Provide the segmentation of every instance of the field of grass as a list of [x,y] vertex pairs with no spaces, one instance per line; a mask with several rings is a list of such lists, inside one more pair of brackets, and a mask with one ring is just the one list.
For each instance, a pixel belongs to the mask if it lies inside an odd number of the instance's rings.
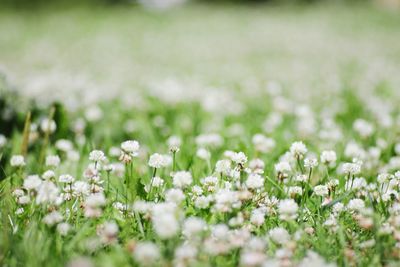
[[49,9],[32,11],[0,10],[0,266],[68,266],[72,267],[145,266],[398,266],[400,262],[400,41],[400,15],[369,6],[315,5],[311,6],[231,5],[208,5],[192,4],[164,12],[145,10],[137,7]]

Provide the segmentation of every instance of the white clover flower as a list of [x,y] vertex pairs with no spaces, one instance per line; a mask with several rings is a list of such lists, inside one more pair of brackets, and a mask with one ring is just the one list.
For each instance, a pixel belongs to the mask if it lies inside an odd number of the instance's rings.
[[137,244],[136,245],[133,254],[134,259],[142,265],[151,265],[155,263],[160,257],[160,253],[159,249],[157,245],[151,242],[145,241],[146,242],[141,242]]
[[278,211],[281,219],[284,220],[288,220],[295,219],[297,216],[298,206],[296,202],[292,199],[284,199],[286,200],[281,200],[278,205]]
[[332,231],[336,232],[338,229],[338,225],[336,217],[335,217],[332,215],[328,217],[323,224],[323,225],[327,227]]
[[41,121],[40,126],[41,131],[47,133],[47,132],[51,133],[55,132],[56,128],[57,128],[56,124],[54,120],[50,120],[46,118]]
[[287,259],[292,257],[293,255],[293,251],[287,248],[283,247],[278,249],[277,249],[275,253],[275,257],[281,260]]
[[297,195],[302,195],[303,192],[302,187],[298,186],[292,186],[287,189],[287,191],[288,195],[292,197],[296,196]]
[[195,185],[191,188],[192,190],[192,192],[194,196],[199,196],[203,194],[203,190],[200,186],[196,185]]
[[38,175],[30,175],[25,178],[24,180],[23,187],[28,190],[37,190],[40,186],[42,182],[42,181]]
[[[267,257],[264,252],[265,245],[261,248],[256,248],[250,247],[252,246],[248,244],[241,252],[240,257],[240,266],[263,266],[262,264],[264,263],[267,258]],[[253,238],[249,241],[251,242],[257,238]],[[262,242],[260,239],[259,243],[261,244]]]
[[30,197],[26,195],[19,197],[18,200],[18,204],[25,205],[29,203],[30,203]]
[[301,142],[296,142],[292,143],[291,147],[290,148],[290,152],[293,157],[297,159],[302,159],[307,152],[308,151],[304,143],[300,141]]
[[226,152],[225,150],[223,154],[224,156],[225,157],[229,159],[231,159],[235,153],[235,152],[230,150],[226,150]]
[[78,151],[72,150],[70,151],[68,151],[67,154],[67,159],[71,161],[75,162],[79,161],[80,157],[80,155]]
[[257,134],[253,136],[252,141],[253,145],[254,145],[256,150],[264,153],[268,153],[272,151],[275,147],[276,144],[274,140],[265,136],[261,134]]
[[181,189],[173,188],[169,189],[168,189],[165,194],[165,200],[168,202],[181,203],[185,198],[185,196]]
[[97,233],[100,238],[102,243],[105,244],[110,244],[114,243],[117,239],[117,237],[119,230],[118,225],[113,221],[107,221],[98,227],[97,232]]
[[79,197],[88,196],[90,193],[90,186],[87,182],[83,181],[75,181],[72,187],[73,193],[74,196]]
[[90,152],[89,156],[89,160],[96,162],[102,162],[106,160],[106,158],[104,152],[100,150],[94,150]]
[[179,266],[180,261],[181,262],[184,263],[191,262],[191,260],[195,259],[197,255],[198,251],[198,250],[194,245],[188,244],[182,244],[175,249],[175,257],[174,262],[176,265],[174,266]]
[[179,223],[176,217],[176,205],[170,202],[166,203],[159,203],[154,205],[152,211],[152,217],[153,227],[157,235],[162,239],[167,239],[172,237],[176,235],[179,229]]
[[67,152],[73,150],[73,145],[71,141],[64,139],[60,139],[56,141],[55,146],[58,150],[60,150],[64,152]]
[[122,144],[121,142],[121,149],[126,153],[130,154],[135,157],[138,155],[138,152],[140,148],[139,142],[138,142],[135,140],[130,140],[126,141],[125,140]]
[[302,260],[298,266],[299,267],[315,267],[319,266],[330,267],[334,267],[337,265],[332,263],[327,263],[323,257],[314,252],[309,250],[307,253],[306,257]]
[[13,167],[22,167],[26,165],[24,157],[21,155],[13,155],[10,160],[10,165]]
[[65,236],[68,234],[71,228],[71,225],[67,223],[63,222],[65,223],[59,223],[57,226],[57,231],[60,235]]
[[107,172],[112,172],[116,169],[115,168],[113,164],[107,164],[103,166],[103,170]]
[[254,159],[249,162],[249,168],[255,172],[261,174],[264,172],[265,165],[264,161],[258,158]]
[[166,157],[163,155],[156,153],[155,153],[151,155],[148,162],[148,165],[153,168],[160,168],[164,167],[168,165],[168,161]]
[[121,153],[119,159],[121,161],[126,164],[131,162],[133,157],[137,157],[139,155],[139,151],[140,147],[138,142],[134,140],[130,140],[123,142],[121,145]]
[[361,171],[361,165],[357,163],[344,163],[342,167],[342,169],[343,173],[351,175],[356,175],[360,173]]
[[331,150],[326,150],[328,151],[323,151],[321,154],[320,159],[322,163],[333,167],[337,160],[337,156],[335,151]]
[[246,182],[246,184],[247,188],[252,189],[257,189],[262,188],[264,184],[264,180],[260,175],[256,174],[250,174],[247,179]]
[[108,154],[112,157],[119,157],[121,153],[121,149],[118,147],[116,147],[114,146],[110,148]]
[[177,171],[173,176],[173,185],[176,187],[181,188],[185,188],[190,185],[193,181],[191,173],[187,171]]
[[355,189],[359,189],[366,188],[368,184],[367,184],[366,180],[362,177],[356,177],[353,179],[347,180],[345,186],[346,190]]
[[366,152],[362,147],[362,146],[353,141],[350,141],[346,146],[344,153],[345,156],[349,158],[365,158],[366,154]]
[[59,182],[62,183],[72,183],[75,179],[74,177],[68,174],[62,174],[64,175],[60,175],[59,178]]
[[277,172],[278,177],[286,178],[292,170],[292,169],[289,163],[285,161],[282,161],[274,165],[275,169],[276,174]]
[[133,205],[133,210],[139,213],[144,214],[145,214],[151,211],[153,207],[153,203],[148,202],[139,200],[136,200]]
[[79,118],[73,122],[73,131],[78,134],[83,134],[86,127],[86,123],[84,119],[83,118]]
[[208,176],[204,178],[201,181],[203,185],[208,186],[212,186],[212,187],[217,185],[219,180],[217,177],[213,176]]
[[387,183],[392,179],[392,175],[391,175],[387,173],[382,173],[380,174],[379,174],[377,178],[377,182],[381,184],[386,183]]
[[216,192],[216,193],[214,197],[215,199],[215,204],[213,208],[217,211],[220,212],[228,212],[232,210],[232,209],[236,207],[240,207],[241,202],[240,204],[238,193],[236,191],[232,191],[228,189],[221,189]]
[[337,202],[339,203],[334,204],[332,207],[332,211],[335,213],[339,213],[343,211],[344,210],[344,206],[343,203]]
[[33,133],[37,134],[38,126],[37,124],[33,122],[32,124],[31,122],[30,128],[30,132]]
[[119,162],[115,163],[113,163],[113,168],[112,172],[115,176],[119,177],[123,177],[125,172],[125,165],[123,163]]
[[389,213],[392,215],[399,215],[400,213],[400,203],[393,203],[392,207],[389,208]]
[[236,216],[231,218],[228,223],[230,227],[236,227],[241,226],[244,222],[244,217],[242,212],[239,212]]
[[365,208],[365,202],[361,199],[351,199],[347,205],[347,207],[349,210],[356,211],[360,211]]
[[240,255],[240,266],[265,266],[261,264],[263,264],[267,258],[267,256],[261,251],[243,250]]
[[167,142],[169,149],[170,152],[174,153],[178,152],[182,142],[181,138],[177,136],[170,136],[167,141]]
[[92,207],[97,207],[104,206],[106,202],[106,200],[103,194],[104,193],[97,193],[95,194],[91,194],[86,198],[85,202],[85,206]]
[[[241,228],[233,230],[228,233],[228,242],[229,242],[231,247],[235,248],[244,247],[251,237],[250,229],[246,227],[245,228]],[[238,216],[240,217],[239,213]]]
[[247,161],[247,156],[242,152],[236,152],[238,153],[234,153],[231,157],[231,160],[237,164],[240,165],[244,165]]
[[336,188],[339,184],[339,180],[337,179],[331,179],[331,180],[327,182],[328,189],[332,189]]
[[318,162],[316,158],[305,158],[304,163],[304,167],[307,168],[314,168],[318,166]]
[[97,218],[101,216],[102,212],[101,206],[102,207],[106,204],[106,200],[102,192],[96,192],[98,193],[93,193],[86,197],[86,198],[83,204],[85,217],[90,218]]
[[199,196],[195,199],[194,203],[195,207],[199,209],[205,209],[209,207],[210,205],[211,200],[210,197],[206,196]]
[[382,153],[382,150],[380,148],[376,147],[370,147],[367,152],[368,153],[367,157],[371,158],[371,160],[376,161],[378,161]]
[[234,180],[238,180],[240,177],[241,173],[240,171],[236,169],[232,169],[228,175],[228,177],[232,178]]
[[215,148],[222,146],[223,142],[223,138],[220,135],[216,134],[204,134],[197,136],[195,141],[198,147],[211,147],[209,148],[217,147]]
[[399,199],[399,195],[397,191],[393,190],[388,190],[388,191],[382,194],[382,200],[383,202],[387,202],[391,200],[393,199],[391,198]]
[[53,182],[49,181],[43,181],[40,186],[39,185],[38,192],[36,198],[36,202],[37,204],[46,203],[55,203],[57,200],[59,196],[59,190],[58,188]]
[[167,154],[163,154],[164,162],[164,167],[172,166],[173,162],[173,157],[171,155]]
[[17,215],[23,214],[25,210],[23,209],[25,208],[20,207],[22,208],[18,208],[15,212],[16,216]]
[[211,158],[211,154],[207,149],[203,148],[199,148],[196,153],[196,156],[203,160],[209,160]]
[[377,242],[373,239],[371,239],[366,241],[365,241],[361,243],[357,246],[359,246],[359,248],[363,249],[367,248],[371,248],[375,247],[376,243]]
[[269,234],[269,238],[270,236],[271,240],[278,244],[284,245],[290,241],[290,236],[287,230],[281,227],[277,227],[272,229],[268,232]]
[[329,193],[328,187],[325,185],[318,185],[314,187],[314,193],[318,196],[324,197],[328,195]]
[[299,174],[295,176],[295,181],[296,181],[301,183],[309,181],[308,180],[308,176],[304,174]]
[[274,131],[274,129],[280,125],[282,123],[283,119],[282,114],[279,112],[271,112],[268,117],[264,120],[263,125],[263,129],[266,133],[270,133]]
[[190,239],[194,237],[205,230],[207,226],[206,222],[202,219],[197,217],[189,217],[184,221],[183,226],[182,233],[186,238]]
[[55,175],[54,171],[50,170],[45,171],[42,175],[42,178],[45,180],[49,180],[55,177]]
[[357,119],[353,124],[353,128],[361,137],[366,138],[372,135],[374,131],[374,126],[370,123],[362,119]]
[[120,211],[121,212],[125,211],[126,209],[126,205],[122,204],[124,203],[118,202],[113,202],[112,207]]
[[51,226],[60,222],[63,220],[63,217],[60,212],[56,211],[54,211],[48,214],[43,218],[43,222],[48,225]]
[[19,197],[23,196],[24,194],[24,190],[18,188],[14,190],[12,194],[14,196],[18,198]]
[[260,251],[264,251],[266,247],[266,243],[264,239],[265,238],[255,237],[251,237],[251,238],[245,246],[244,249],[247,250]]
[[157,176],[156,176],[152,178],[152,181],[151,186],[155,188],[162,187],[164,183],[164,180],[161,178]]
[[94,265],[91,259],[86,257],[77,257],[79,258],[75,258],[68,262],[68,263],[67,267],[94,267]]
[[213,237],[219,239],[223,240],[227,238],[229,233],[229,229],[227,225],[222,223],[215,225],[211,227],[211,232]]
[[231,161],[229,160],[221,160],[217,161],[215,169],[216,172],[219,173],[226,175],[230,172],[231,168]]
[[137,123],[133,120],[128,120],[124,123],[123,127],[125,131],[125,132],[130,134],[136,132],[138,128]]
[[250,221],[251,223],[257,226],[262,226],[260,225],[264,224],[265,218],[265,212],[259,209],[254,209],[251,214]]
[[95,122],[100,120],[103,116],[103,112],[99,106],[95,105],[91,106],[86,109],[84,114],[86,119],[91,122]]
[[60,159],[58,155],[51,155],[47,156],[45,161],[45,165],[49,167],[55,167],[59,166],[60,162]]

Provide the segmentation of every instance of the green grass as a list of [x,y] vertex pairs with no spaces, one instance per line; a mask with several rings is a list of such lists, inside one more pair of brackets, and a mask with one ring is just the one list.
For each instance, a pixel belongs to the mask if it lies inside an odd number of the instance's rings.
[[[399,130],[399,32],[400,20],[397,14],[366,6],[317,5],[311,6],[235,6],[193,4],[164,13],[152,12],[136,8],[78,8],[63,10],[50,9],[34,11],[0,11],[0,60],[5,74],[0,85],[1,132],[8,140],[0,149],[0,265],[9,267],[30,266],[82,266],[73,261],[83,257],[96,266],[147,266],[137,254],[143,242],[151,242],[159,248],[159,259],[148,265],[161,266],[250,266],[271,266],[271,261],[303,266],[325,266],[328,262],[341,266],[397,266],[399,262],[399,172],[398,158]],[[43,175],[46,170],[53,170],[56,176],[49,180],[62,192],[64,187],[58,178],[63,174],[70,174],[78,181],[90,181],[95,175],[89,175],[92,168],[97,169],[100,182],[89,194],[62,201],[38,202],[42,187],[28,190],[24,184],[29,175]],[[174,181],[175,171],[187,171],[192,174],[193,184],[181,190],[185,198],[177,203],[174,211],[152,209],[142,213],[131,206],[145,200],[152,205],[168,202],[166,190],[179,187]],[[305,158],[319,158],[325,150],[335,150],[338,159],[330,168],[321,163],[311,169],[304,166],[304,157],[296,160],[290,150],[294,142],[302,140],[308,148]],[[140,144],[139,156],[126,163],[111,152],[126,140],[137,140]],[[98,217],[87,216],[90,199],[98,189],[107,197]],[[246,183],[250,172],[261,171],[250,164],[253,159],[262,160],[262,185],[256,190]],[[206,228],[188,237],[183,230],[186,219],[194,216],[203,220]],[[299,206],[292,219],[284,219],[277,203],[290,198]],[[230,185],[230,192],[242,196],[224,212],[216,202],[229,187],[226,183]],[[155,170],[147,163],[154,152],[174,157],[173,161]],[[352,162],[354,157],[363,160],[361,171],[354,176],[341,172],[342,164]],[[251,139],[259,133],[274,140],[276,146],[263,152]],[[215,132],[223,142],[217,146],[199,144],[196,137]],[[213,198],[208,208],[202,209],[196,203],[196,188],[201,187],[204,195]],[[288,231],[290,241],[280,244],[270,230],[280,226]],[[217,172],[216,163],[227,158],[238,175]],[[340,183],[324,197],[316,195],[318,185],[327,185],[336,179]],[[274,168],[278,162],[288,162],[292,169],[283,180]],[[183,140],[178,153],[171,153],[167,139],[177,135]],[[106,162],[94,162],[88,159],[92,150],[102,150],[107,158]],[[26,167],[10,166],[11,157],[25,153]],[[154,172],[164,180],[164,187],[144,190],[153,181]],[[46,215],[57,210],[63,217],[55,224],[46,224]],[[165,239],[157,227],[172,227],[175,222],[179,229]],[[54,120],[57,127],[51,134],[40,125],[44,119]],[[106,237],[101,228],[114,221],[119,230]],[[62,163],[53,167],[45,164],[45,156],[58,155]],[[21,204],[13,193],[17,189],[23,189],[23,195],[31,198],[27,204]],[[243,152],[249,161],[237,163],[228,151]],[[363,178],[368,186],[345,188],[354,178]],[[61,139],[71,140],[69,154],[57,147]],[[203,183],[202,179],[211,175],[218,178],[214,188]],[[264,221],[257,226],[252,217],[255,210],[261,210]],[[57,227],[62,222],[69,223],[70,231],[63,236]],[[304,194],[290,196],[288,187],[300,186]],[[366,206],[351,211],[351,203],[360,198]],[[179,251],[188,244],[197,251],[194,256]],[[210,155],[209,160],[199,157],[199,148],[206,148]],[[218,235],[214,227],[226,224],[229,230]],[[390,173],[388,181],[378,181],[378,174]],[[104,167],[109,163],[121,170],[108,172]],[[128,211],[119,211],[114,204],[128,205]],[[333,211],[339,202],[345,206],[339,214]],[[255,260],[260,257],[259,265],[250,265],[245,259]],[[300,173],[306,176],[306,183],[295,180]],[[241,216],[244,220],[236,225],[229,222]],[[336,220],[336,226],[327,225],[332,215]],[[283,90],[274,90],[273,80],[277,82]],[[232,246],[242,238],[243,244]],[[270,122],[277,117],[277,126]],[[180,263],[182,255],[189,258]],[[32,117],[24,121],[29,111]]]

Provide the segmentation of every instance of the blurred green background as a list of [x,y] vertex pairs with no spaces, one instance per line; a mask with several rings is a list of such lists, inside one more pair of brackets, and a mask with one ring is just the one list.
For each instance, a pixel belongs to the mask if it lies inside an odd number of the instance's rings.
[[[11,86],[24,95],[43,102],[62,101],[71,109],[81,105],[87,106],[101,99],[118,98],[140,104],[140,92],[162,95],[167,99],[172,91],[183,97],[183,91],[190,98],[199,98],[199,92],[209,88],[238,89],[245,88],[247,95],[257,95],[256,88],[262,88],[270,81],[278,81],[283,84],[283,88],[291,88],[291,95],[303,99],[313,99],[309,94],[315,94],[314,100],[331,99],[327,91],[336,93],[337,89],[345,85],[365,92],[373,89],[377,84],[386,83],[387,88],[400,88],[400,17],[396,7],[400,0],[344,1],[292,1],[226,1],[140,0],[136,2],[93,0],[76,1],[12,0],[0,0],[4,4],[0,10],[0,72]],[[57,8],[57,5],[67,5],[71,8]],[[163,12],[146,9],[163,9]],[[31,5],[38,8],[26,8]]]

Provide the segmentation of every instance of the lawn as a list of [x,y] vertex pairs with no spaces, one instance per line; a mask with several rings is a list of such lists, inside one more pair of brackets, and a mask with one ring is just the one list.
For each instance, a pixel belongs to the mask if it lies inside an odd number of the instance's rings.
[[35,10],[0,10],[0,198],[0,266],[67,266],[72,267],[147,266],[398,266],[400,262],[400,48],[400,16],[397,12],[379,9],[371,5],[314,4],[309,6],[205,4],[192,4],[165,11],[146,10],[137,6],[50,8]]

